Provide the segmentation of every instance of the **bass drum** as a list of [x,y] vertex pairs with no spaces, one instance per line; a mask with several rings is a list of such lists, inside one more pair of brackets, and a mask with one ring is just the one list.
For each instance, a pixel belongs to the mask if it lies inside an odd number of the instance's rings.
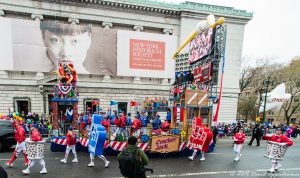
[[44,158],[45,146],[45,141],[34,142],[32,141],[26,141],[26,152],[28,156],[28,159],[42,159]]
[[268,141],[267,143],[266,152],[264,156],[271,159],[275,159],[280,160],[284,159],[284,157],[288,147],[287,145],[280,145],[280,144],[276,142]]

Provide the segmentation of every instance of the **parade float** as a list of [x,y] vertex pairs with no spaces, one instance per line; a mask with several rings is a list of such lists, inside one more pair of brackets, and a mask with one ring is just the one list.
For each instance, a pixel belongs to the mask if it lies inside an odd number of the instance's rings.
[[[107,135],[107,139],[104,144],[104,154],[109,154],[123,150],[127,145],[126,137],[129,135],[135,135],[138,139],[137,146],[141,148],[144,152],[163,154],[176,152],[176,153],[191,149],[198,149],[202,150],[205,147],[210,148],[205,152],[213,151],[212,136],[210,128],[212,121],[216,122],[218,115],[221,96],[225,57],[224,55],[226,36],[226,25],[223,25],[225,18],[221,18],[215,21],[213,15],[209,15],[206,20],[200,21],[196,28],[183,44],[178,49],[173,57],[175,61],[175,79],[180,73],[186,75],[189,70],[193,71],[194,79],[192,82],[184,82],[180,83],[176,82],[170,87],[170,95],[168,100],[153,98],[145,98],[143,112],[141,117],[146,117],[152,121],[145,127],[140,127],[138,130],[131,126],[118,127],[114,125],[108,127]],[[159,117],[160,113],[170,114],[170,121],[169,126],[166,121],[158,128],[155,128],[153,122],[158,119],[165,119]],[[78,139],[78,143],[83,150],[87,151],[89,141],[89,137],[82,137]],[[53,138],[52,144],[65,145],[65,139],[62,137]],[[179,52],[190,42],[189,52],[184,53]],[[212,119],[212,107],[215,102],[217,104],[216,113]],[[72,99],[76,102],[76,97]],[[217,81],[221,81],[220,85]],[[218,74],[221,70],[221,75]],[[56,100],[61,100],[57,97]],[[220,80],[217,79],[221,76]]]

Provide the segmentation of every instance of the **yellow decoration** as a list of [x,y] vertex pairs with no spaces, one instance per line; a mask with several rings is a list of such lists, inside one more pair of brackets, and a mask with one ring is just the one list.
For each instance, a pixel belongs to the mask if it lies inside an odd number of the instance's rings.
[[16,117],[16,113],[13,113],[13,117],[17,118]]
[[259,118],[258,116],[256,119],[256,122],[260,122],[261,120],[260,116]]
[[185,131],[181,131],[180,134],[182,138],[186,136],[186,132]]

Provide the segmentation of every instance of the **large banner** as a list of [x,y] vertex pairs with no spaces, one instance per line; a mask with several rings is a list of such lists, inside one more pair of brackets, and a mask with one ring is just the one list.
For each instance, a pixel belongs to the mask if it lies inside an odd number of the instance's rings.
[[0,70],[31,71],[46,72],[50,72],[56,69],[59,61],[68,61],[73,63],[77,72],[83,74],[116,75],[116,38],[117,30],[98,27],[94,27],[87,25],[65,24],[61,22],[47,21],[38,22],[38,21],[4,18],[0,18]]
[[172,60],[172,53],[176,51],[177,43],[177,37],[168,35],[156,34],[118,30],[117,35],[117,74],[121,76],[135,76],[142,77],[165,78],[173,78],[174,70],[174,60]]

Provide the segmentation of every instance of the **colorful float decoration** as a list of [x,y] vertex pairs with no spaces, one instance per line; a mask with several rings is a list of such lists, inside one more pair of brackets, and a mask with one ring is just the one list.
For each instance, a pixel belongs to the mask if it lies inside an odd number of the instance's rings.
[[[188,149],[199,149],[205,152],[212,151],[210,148],[212,144],[212,133],[209,128],[212,124],[212,106],[213,102],[220,101],[221,95],[217,90],[218,74],[219,63],[221,62],[224,70],[224,59],[226,29],[226,25],[222,25],[224,22],[224,18],[220,18],[216,22],[213,15],[209,15],[206,20],[200,21],[196,28],[182,45],[178,49],[173,56],[176,62],[176,76],[180,73],[187,75],[188,70],[194,71],[194,81],[181,83],[175,82],[170,88],[170,93],[169,100],[156,98],[145,98],[143,111],[148,114],[152,121],[146,127],[142,127],[137,121],[135,125],[138,129],[126,126],[117,128],[114,126],[108,126],[108,134],[107,139],[104,144],[104,148],[110,148],[116,151],[120,151],[127,147],[127,136],[132,134],[139,130],[137,146],[143,150],[152,153],[162,153],[179,152]],[[62,79],[63,86],[72,87],[72,77],[69,75],[71,70],[65,74],[65,69],[71,68],[62,66],[63,72],[58,75],[68,75]],[[87,147],[90,138],[81,137],[78,141],[80,145]],[[164,111],[166,113],[167,109],[171,113],[169,126],[164,117],[160,117]],[[180,55],[180,51],[190,42],[190,51]],[[58,138],[54,138],[52,142],[65,144],[65,140]],[[139,119],[145,117],[138,115]],[[165,123],[166,128],[161,127]],[[121,135],[122,139],[116,136]]]

